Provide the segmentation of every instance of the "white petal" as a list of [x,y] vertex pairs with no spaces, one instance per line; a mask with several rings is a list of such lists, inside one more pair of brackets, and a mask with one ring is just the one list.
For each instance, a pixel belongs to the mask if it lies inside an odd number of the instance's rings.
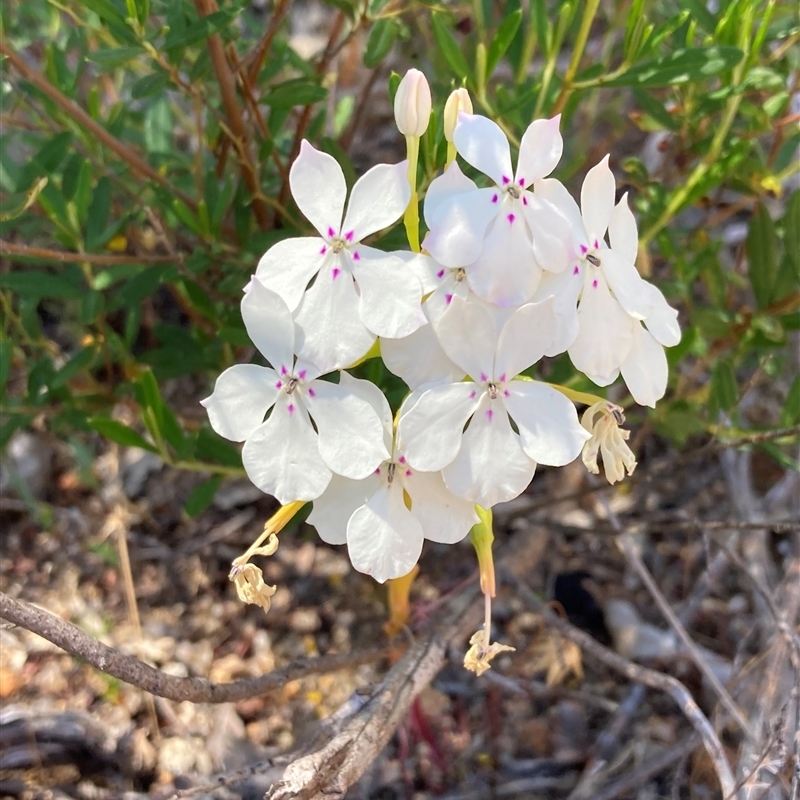
[[249,436],[242,451],[242,460],[249,479],[261,490],[275,497],[280,503],[285,504],[299,500],[310,501],[320,496],[330,482],[331,472],[320,457],[317,442],[317,438],[302,404],[292,401],[289,395],[281,392],[268,419]]
[[436,332],[443,350],[452,361],[460,367],[475,381],[484,381],[493,376],[494,359],[497,346],[497,336],[491,316],[481,304],[464,300],[459,297],[453,297],[449,308],[436,325]]
[[296,315],[298,330],[298,357],[315,365],[322,374],[338,368],[348,367],[366,354],[377,337],[368,331],[361,320],[359,312],[359,300],[351,274],[346,270],[330,270],[326,267],[318,275],[314,284],[306,293]]
[[525,453],[536,462],[552,466],[562,466],[571,462],[580,454],[584,444],[592,436],[580,424],[575,407],[572,402],[557,390],[543,383],[532,381],[515,381],[507,386],[508,395],[505,399],[506,406],[511,417],[517,425]]
[[609,236],[611,248],[629,263],[635,264],[638,252],[638,232],[636,220],[628,205],[628,193],[626,192],[614,208],[609,224]]
[[217,378],[212,395],[200,402],[207,410],[211,427],[220,435],[232,441],[244,441],[263,421],[267,411],[275,401],[279,391],[277,387],[278,375],[274,370],[254,365],[232,365]]
[[506,136],[496,123],[484,116],[467,114],[460,112],[454,134],[453,141],[460,156],[479,171],[488,176],[499,186],[510,182],[513,178],[509,144]]
[[580,209],[564,185],[556,179],[547,178],[534,182],[534,194],[554,205],[568,221],[572,235],[576,253],[581,244],[588,245],[588,239]]
[[319,435],[319,452],[323,460],[332,471],[342,476],[357,480],[367,478],[390,454],[384,443],[384,429],[380,418],[371,405],[344,385],[337,385],[321,379],[309,384],[305,401]]
[[241,301],[241,313],[248,335],[260,352],[280,375],[291,372],[294,362],[295,327],[291,313],[286,304],[280,296],[264,287],[258,279],[253,279]]
[[562,272],[574,261],[575,255],[572,230],[569,220],[555,205],[535,194],[527,193],[526,198],[528,202],[524,209],[525,216],[531,231],[533,252],[536,260],[542,269],[555,273]]
[[600,269],[587,268],[588,277],[585,283],[578,311],[579,325],[578,336],[568,351],[573,365],[601,387],[607,385],[615,380],[631,346],[634,321],[611,295]]
[[474,262],[482,250],[486,229],[498,213],[500,207],[499,192],[495,189],[479,189],[452,196],[442,201],[431,214],[430,230],[423,243],[424,247],[436,261],[450,268],[464,267]]
[[559,274],[545,273],[533,298],[532,302],[541,302],[549,297],[553,298],[557,321],[556,334],[550,347],[544,354],[548,356],[555,356],[567,351],[577,337],[579,330],[579,321],[577,311],[577,304],[584,280],[580,267],[576,264]]
[[405,506],[401,482],[395,482],[391,486],[383,485],[365,505],[356,510],[349,521],[347,535],[348,550],[352,564],[359,571],[370,575],[379,583],[408,574],[418,561],[422,551],[423,533],[421,524]]
[[361,258],[353,264],[353,272],[360,292],[359,311],[363,323],[374,334],[391,338],[400,338],[413,332],[428,322],[421,308],[422,298],[422,287],[416,275],[403,260],[377,250],[361,246],[357,250]]
[[346,372],[341,371],[339,385],[345,387],[359,397],[369,403],[381,421],[384,433],[384,443],[388,450],[392,447],[393,431],[393,415],[387,399],[379,387],[367,380],[355,378]]
[[552,297],[538,303],[524,305],[515,312],[504,325],[498,340],[493,376],[502,382],[509,381],[531,366],[551,349],[557,333],[558,323]]
[[456,161],[453,161],[447,169],[430,183],[425,196],[423,208],[424,219],[429,229],[433,227],[437,210],[443,202],[454,196],[477,190],[477,185],[471,179],[464,175]]
[[646,327],[658,342],[666,347],[676,346],[681,341],[681,331],[678,322],[678,312],[669,305],[660,290],[652,284],[644,282],[652,302],[652,310],[645,321]]
[[485,394],[464,435],[461,449],[455,460],[443,470],[444,482],[452,492],[485,508],[489,508],[500,502],[507,502],[522,493],[532,480],[536,464],[523,452],[518,435],[512,430],[503,402],[498,400],[492,401]]
[[412,468],[435,473],[454,459],[459,451],[464,425],[479,403],[479,386],[470,382],[434,386],[421,393],[415,403],[402,412],[398,424],[398,444]]
[[412,514],[420,521],[426,539],[443,544],[453,544],[462,540],[479,520],[473,503],[455,496],[447,488],[440,472],[428,472],[410,471],[413,474],[404,476],[404,486],[412,501]]
[[301,144],[300,153],[290,169],[290,187],[297,206],[322,236],[330,238],[329,230],[339,233],[343,213],[346,194],[346,183],[341,167],[332,156],[316,149],[304,139]]
[[318,238],[305,237],[287,239],[277,243],[266,252],[259,261],[255,275],[266,288],[278,294],[293,312],[297,307],[311,279],[322,266],[329,248],[323,240]]
[[515,181],[519,185],[527,187],[536,180],[543,179],[555,169],[561,157],[563,150],[563,140],[559,131],[561,114],[550,119],[535,120],[531,123],[523,135],[520,145]]
[[668,366],[664,348],[640,323],[636,322],[633,327],[633,342],[627,357],[621,365],[622,376],[635,401],[639,404],[655,408],[656,402],[666,393],[668,377]]
[[399,377],[413,390],[427,383],[451,382],[463,378],[466,373],[449,359],[442,348],[431,324],[427,324],[408,336],[400,339],[381,338],[380,342],[381,356],[385,365],[390,372]]
[[347,525],[351,516],[357,508],[366,504],[381,485],[381,479],[375,474],[363,480],[355,481],[334,474],[325,492],[314,501],[313,508],[307,519],[308,523],[316,528],[321,539],[328,544],[337,545],[345,544],[347,540]]
[[442,278],[444,267],[427,254],[408,251],[392,251],[391,255],[395,258],[400,258],[406,265],[408,270],[415,275],[420,282],[424,295],[428,294],[440,285]]
[[599,257],[601,261],[604,274],[610,288],[625,311],[636,319],[644,320],[652,313],[653,297],[647,287],[647,282],[642,279],[632,262],[627,261],[613,250],[606,249],[601,251]]
[[616,182],[608,164],[609,157],[607,155],[601,162],[588,171],[581,190],[581,209],[585,228],[593,247],[595,238],[599,241],[603,239],[609,224],[615,203]]
[[520,203],[505,204],[491,226],[485,239],[481,255],[466,271],[469,285],[478,296],[490,303],[501,306],[521,305],[530,299],[538,286],[542,271],[533,254],[531,235]]
[[359,242],[371,234],[388,227],[402,217],[411,198],[411,189],[408,179],[408,162],[404,161],[396,165],[378,164],[367,171],[354,185],[349,200],[344,222],[342,226],[342,234],[346,237],[352,232],[351,241]]

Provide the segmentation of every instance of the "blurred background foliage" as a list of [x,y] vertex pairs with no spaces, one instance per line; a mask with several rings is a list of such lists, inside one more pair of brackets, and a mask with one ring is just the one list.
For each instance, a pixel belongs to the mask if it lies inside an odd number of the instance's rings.
[[[68,442],[78,463],[87,462],[100,437],[157,453],[170,465],[208,474],[185,501],[189,514],[203,510],[224,476],[243,474],[238,449],[211,431],[198,404],[223,368],[254,356],[239,314],[241,291],[265,249],[281,238],[311,231],[288,193],[287,172],[304,136],[341,160],[349,182],[374,162],[404,158],[403,140],[394,130],[388,96],[410,64],[426,72],[435,94],[435,118],[422,142],[420,178],[423,188],[445,164],[441,109],[451,88],[467,85],[477,112],[494,117],[515,141],[533,118],[561,113],[566,152],[556,175],[576,193],[586,170],[609,152],[620,190],[629,192],[642,235],[638,266],[680,310],[684,341],[670,351],[671,389],[655,411],[635,410],[634,424],[683,446],[689,438],[792,426],[800,422],[800,379],[796,378],[800,311],[800,195],[798,191],[798,22],[795,4],[758,0],[615,0],[424,2],[417,0],[274,0],[26,0],[2,5],[2,129],[0,143],[2,340],[0,344],[1,445],[20,428],[43,429]],[[540,367],[548,379],[597,392],[562,356]],[[398,400],[404,388],[375,359],[358,368]],[[773,385],[774,401],[766,410],[745,403],[754,385]],[[785,466],[793,466],[787,438],[758,445]],[[401,226],[383,235],[379,247],[402,246]],[[609,395],[625,403],[624,387],[614,386]]]

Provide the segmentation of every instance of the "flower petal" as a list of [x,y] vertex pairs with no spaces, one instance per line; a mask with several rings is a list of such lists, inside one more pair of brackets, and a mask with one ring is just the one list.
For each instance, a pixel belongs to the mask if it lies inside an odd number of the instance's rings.
[[433,258],[426,254],[407,251],[392,251],[392,257],[401,259],[406,265],[407,269],[417,277],[422,287],[423,295],[429,294],[441,284],[443,266],[437,263]]
[[588,267],[583,292],[578,310],[579,328],[578,336],[568,351],[573,365],[601,387],[613,382],[619,373],[619,368],[627,356],[632,341],[634,321],[611,295],[601,269]]
[[410,471],[413,473],[404,477],[404,486],[412,501],[411,512],[420,521],[426,539],[443,544],[453,544],[462,540],[479,520],[473,503],[455,496],[447,488],[440,472],[428,472]]
[[584,444],[591,436],[580,424],[575,407],[571,401],[554,388],[536,381],[514,381],[507,386],[508,395],[505,399],[508,412],[518,427],[523,451],[538,463],[554,466],[562,466],[571,462],[580,454]]
[[474,262],[482,250],[486,229],[498,213],[500,205],[497,191],[493,189],[479,189],[452,196],[442,201],[430,215],[430,229],[423,243],[424,247],[436,261],[450,268],[464,267]]
[[536,180],[543,179],[555,169],[561,157],[563,150],[563,140],[559,131],[561,114],[549,119],[534,120],[529,126],[521,139],[516,173],[514,177],[516,184],[527,187]]
[[657,401],[663,397],[666,391],[668,378],[668,366],[664,348],[638,321],[633,327],[633,341],[628,354],[621,366],[622,376],[635,401],[639,404],[655,408]]
[[294,362],[295,325],[288,307],[279,295],[265,287],[256,277],[251,282],[241,301],[241,313],[248,335],[257,348],[277,372],[291,372]]
[[496,123],[486,117],[478,115],[471,115],[461,112],[458,116],[458,122],[455,129],[453,141],[459,154],[462,158],[479,171],[488,176],[498,185],[511,182],[514,175],[511,162],[510,149],[507,137]]
[[577,311],[578,298],[584,283],[583,273],[577,264],[572,267],[558,274],[544,273],[542,280],[531,302],[541,302],[549,297],[553,298],[555,312],[557,319],[556,334],[549,349],[545,351],[545,355],[554,356],[566,352],[576,339],[579,331],[579,321]]
[[531,231],[533,252],[536,260],[543,270],[556,273],[563,272],[575,259],[573,232],[568,219],[556,206],[543,198],[537,193],[526,193],[527,204],[524,208],[525,217]]
[[615,204],[616,183],[613,174],[608,166],[609,156],[605,156],[601,162],[588,171],[581,190],[581,208],[585,229],[593,247],[595,239],[599,241],[603,239],[607,230]]
[[630,264],[635,264],[638,252],[638,230],[636,220],[628,205],[628,193],[626,192],[614,208],[609,223],[609,237],[611,248]]
[[353,264],[353,273],[360,292],[359,311],[363,324],[374,334],[391,338],[400,338],[410,334],[428,322],[421,307],[422,299],[422,286],[411,268],[401,259],[371,248],[361,246],[357,249],[361,259]]
[[437,210],[442,203],[454,196],[478,190],[477,185],[462,172],[456,161],[453,161],[447,169],[430,183],[425,196],[423,210],[424,219],[429,229],[434,227]]
[[292,311],[297,308],[310,281],[323,265],[328,248],[324,241],[315,237],[288,238],[272,246],[261,258],[258,264],[255,275],[266,288],[278,294]]
[[543,271],[534,256],[530,231],[520,203],[505,204],[488,231],[480,257],[466,270],[469,285],[478,296],[490,303],[503,307],[520,305],[528,301],[536,290]]
[[678,312],[669,305],[666,299],[659,289],[654,285],[644,282],[652,302],[652,310],[645,321],[646,327],[658,342],[664,346],[669,347],[677,345],[681,339],[681,331],[678,322]]
[[355,242],[359,242],[371,234],[393,225],[404,213],[411,198],[411,189],[408,178],[408,162],[404,161],[394,165],[379,164],[371,168],[356,182],[351,192],[341,234]]
[[567,220],[571,231],[575,252],[579,251],[581,244],[588,245],[588,239],[580,209],[565,186],[556,179],[546,178],[548,179],[537,180],[534,185],[534,195],[553,204],[557,209]]
[[306,411],[302,404],[292,401],[289,395],[280,393],[270,417],[249,436],[242,451],[242,461],[249,478],[261,490],[275,497],[280,503],[285,504],[299,500],[310,501],[320,496],[331,480],[331,472],[320,457],[317,442],[317,436],[312,427]]
[[408,574],[418,561],[422,551],[423,533],[421,524],[405,506],[401,482],[395,482],[390,485],[384,485],[371,497],[367,504],[357,509],[350,519],[347,532],[348,550],[352,564],[359,571],[370,575],[379,583]]
[[388,370],[400,378],[413,390],[418,388],[424,384],[456,381],[464,377],[464,371],[449,359],[442,348],[431,324],[427,324],[408,336],[400,339],[381,338],[380,343],[381,357]]
[[314,284],[305,294],[296,314],[298,330],[298,357],[315,365],[322,374],[338,368],[348,367],[366,354],[377,337],[368,331],[361,320],[359,312],[359,299],[352,276],[346,269],[335,268],[331,271],[326,268],[320,271]]
[[487,508],[513,499],[523,492],[532,479],[536,464],[523,452],[518,435],[512,429],[503,402],[493,401],[484,395],[463,437],[463,444],[455,460],[443,470],[444,481],[450,491],[457,495]]
[[603,249],[599,257],[601,261],[604,274],[610,288],[625,311],[633,317],[640,320],[646,319],[652,311],[653,305],[653,297],[647,287],[647,283],[639,274],[634,265],[613,250]]
[[313,508],[307,519],[308,523],[316,528],[321,540],[332,545],[341,545],[347,543],[347,526],[350,518],[356,509],[366,504],[376,491],[380,488],[381,480],[377,475],[372,475],[363,480],[355,481],[334,474],[325,492],[314,501]]
[[420,393],[418,399],[412,395],[407,402],[416,401],[402,412],[398,424],[398,448],[403,452],[412,468],[435,473],[454,459],[459,451],[464,425],[479,403],[479,386],[470,382],[435,386]]
[[228,368],[218,377],[212,394],[200,402],[207,410],[211,427],[220,435],[230,440],[240,442],[245,440],[263,421],[267,411],[274,403],[279,391],[276,385],[278,378],[277,373],[272,369],[249,364],[240,364]]
[[290,185],[292,194],[299,209],[323,237],[329,237],[329,230],[339,232],[343,214],[346,195],[346,185],[344,175],[338,162],[330,155],[316,149],[305,139],[301,143],[300,152],[290,169]]
[[367,380],[355,378],[343,370],[340,374],[339,386],[343,386],[369,404],[373,409],[382,423],[384,435],[384,444],[389,451],[392,447],[393,431],[393,415],[387,399],[379,387]]
[[504,325],[499,337],[493,375],[501,382],[509,381],[534,364],[551,349],[558,331],[558,321],[554,308],[554,302],[552,297],[538,303],[529,303],[517,309]]
[[305,401],[318,432],[319,452],[323,460],[332,471],[342,476],[357,480],[367,478],[390,454],[384,443],[384,431],[382,422],[371,404],[360,397],[345,385],[337,385],[321,379],[310,383]]
[[436,332],[443,350],[450,359],[475,381],[483,381],[493,376],[494,359],[497,346],[497,334],[490,314],[481,304],[453,296],[449,309],[443,314],[436,326]]

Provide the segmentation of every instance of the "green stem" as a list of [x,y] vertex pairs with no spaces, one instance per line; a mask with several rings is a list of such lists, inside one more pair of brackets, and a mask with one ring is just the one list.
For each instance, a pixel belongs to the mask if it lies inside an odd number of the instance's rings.
[[419,152],[419,137],[406,136],[407,147],[408,169],[408,178],[411,188],[411,197],[404,216],[404,223],[410,248],[415,252],[420,252],[419,229],[419,199],[417,191],[417,172]]
[[600,0],[589,0],[584,12],[570,61],[565,74],[561,91],[553,109],[553,114],[560,113],[573,90],[572,83],[581,61],[588,39],[592,25],[600,4]]

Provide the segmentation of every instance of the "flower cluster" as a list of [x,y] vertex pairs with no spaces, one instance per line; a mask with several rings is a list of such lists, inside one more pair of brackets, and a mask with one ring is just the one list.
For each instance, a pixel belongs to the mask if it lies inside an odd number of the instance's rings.
[[[611,482],[632,471],[635,461],[619,428],[620,408],[591,396],[581,425],[570,390],[532,379],[528,373],[542,357],[568,353],[575,368],[601,387],[622,376],[635,401],[652,407],[667,389],[665,348],[680,341],[677,314],[636,269],[637,226],[625,196],[615,203],[615,181],[606,157],[586,174],[578,206],[561,182],[551,177],[564,149],[557,118],[533,121],[521,137],[515,166],[508,139],[496,122],[474,113],[465,89],[454,91],[444,109],[449,164],[427,187],[422,211],[427,231],[420,249],[416,154],[431,113],[430,89],[420,72],[412,70],[400,85],[395,100],[396,119],[408,145],[409,161],[370,168],[349,191],[337,160],[304,141],[290,172],[291,195],[317,235],[282,240],[266,251],[245,290],[240,310],[249,335],[269,366],[235,365],[219,376],[213,394],[204,401],[212,427],[224,437],[244,443],[243,464],[253,483],[282,502],[314,501],[309,521],[327,543],[346,544],[354,567],[381,582],[408,574],[419,559],[424,539],[450,544],[463,539],[479,519],[475,508],[488,509],[525,491],[538,464],[561,467],[584,453],[584,463],[596,472],[599,451]],[[395,415],[380,388],[345,371],[367,358],[378,357],[410,390]],[[404,219],[411,250],[387,252],[366,244],[370,237]],[[480,178],[480,186],[463,172],[456,155]]]

